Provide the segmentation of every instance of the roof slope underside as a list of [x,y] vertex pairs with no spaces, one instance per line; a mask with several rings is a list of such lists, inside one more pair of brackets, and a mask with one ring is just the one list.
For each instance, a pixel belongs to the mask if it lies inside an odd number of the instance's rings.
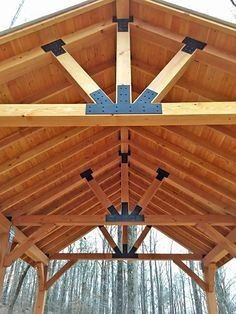
[[[120,203],[120,160],[119,156],[120,144],[119,128],[105,128],[92,127],[84,128],[0,128],[0,206],[2,214],[9,216],[24,214],[102,214],[106,212],[79,174],[88,168],[92,168],[99,182],[112,202],[118,207]],[[235,126],[205,126],[197,127],[167,127],[129,128],[130,136],[129,143],[131,151],[129,177],[130,202],[133,207],[150,184],[154,171],[161,166],[170,173],[170,179],[163,184],[146,209],[146,213],[167,214],[203,214],[218,213],[236,215],[235,207],[236,199],[236,130]],[[0,86],[0,103],[74,103],[87,102],[88,99],[79,86],[74,83],[50,55],[42,53],[40,46],[53,40],[76,33],[79,29],[83,35],[66,47],[71,54],[105,91],[113,100],[115,96],[115,69],[116,41],[115,24],[111,24],[111,18],[115,13],[114,2],[105,0],[101,5],[73,14],[48,25],[33,31],[9,35],[0,40]],[[208,62],[211,58],[206,54],[193,62],[183,76],[166,96],[164,101],[218,101],[235,100],[236,73],[233,67],[228,65],[233,58],[235,40],[232,30],[189,16],[148,1],[132,0],[131,11],[135,18],[135,22],[131,29],[132,76],[133,92],[134,99],[164,67],[182,46],[178,41],[166,40],[158,35],[136,25],[136,20],[141,20],[143,23],[169,31],[176,36],[190,36],[206,42],[227,57],[226,63]],[[170,227],[158,227],[164,233],[171,237],[191,251],[205,255],[215,246],[214,242],[194,227]],[[51,254],[59,251],[91,230],[91,227],[72,227],[67,226],[56,228],[36,243],[44,253]],[[21,62],[19,55],[33,49],[39,50],[40,54],[36,61],[17,66],[17,72],[12,69],[4,70],[15,58]],[[225,236],[233,229],[229,226],[214,227]],[[33,234],[37,227],[25,227],[20,229],[27,235]],[[106,30],[101,31],[99,27],[109,19]],[[87,32],[87,27],[97,28],[94,33]]]

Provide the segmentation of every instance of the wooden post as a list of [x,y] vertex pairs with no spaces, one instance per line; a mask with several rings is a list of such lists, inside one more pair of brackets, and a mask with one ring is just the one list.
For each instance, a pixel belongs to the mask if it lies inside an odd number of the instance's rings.
[[0,233],[0,299],[2,298],[2,294],[3,290],[4,280],[6,268],[4,265],[4,259],[8,251],[8,246],[9,248],[8,242],[9,244],[8,238],[9,236],[7,232],[3,233]]
[[211,263],[209,266],[205,267],[204,270],[205,281],[206,281],[208,288],[206,292],[207,300],[208,314],[217,314],[219,313],[218,308],[216,296],[215,287],[215,278],[216,268],[216,264]]
[[37,298],[35,303],[34,314],[43,314],[44,312],[46,298],[47,292],[46,288],[47,274],[48,276],[47,265],[46,267],[43,263],[39,263],[36,265],[38,277],[38,287]]

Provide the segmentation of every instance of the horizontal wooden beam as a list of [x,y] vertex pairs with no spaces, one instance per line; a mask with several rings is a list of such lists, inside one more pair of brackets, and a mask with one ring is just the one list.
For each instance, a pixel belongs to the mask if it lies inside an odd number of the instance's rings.
[[236,124],[236,102],[182,102],[178,103],[162,103],[162,110],[163,114],[131,114],[121,115],[117,114],[111,115],[86,115],[86,104],[34,104],[34,107],[30,104],[2,104],[0,107],[0,123],[1,127],[17,127],[40,126],[48,127],[65,126],[139,126],[162,125],[215,125]]
[[168,260],[172,260],[176,259],[183,260],[201,260],[203,256],[196,254],[178,254],[180,253],[172,254],[160,254],[150,253],[138,254],[137,258],[122,257],[120,258],[116,257],[115,259],[111,253],[56,253],[49,258],[52,260],[115,260],[113,259],[126,260],[164,260],[162,261]]
[[209,214],[207,215],[144,215],[144,221],[106,221],[105,215],[32,215],[20,216],[13,218],[14,225],[19,226],[39,226],[43,224],[53,224],[59,226],[89,226],[112,225],[150,225],[161,226],[166,225],[173,226],[180,225],[189,226],[193,226],[202,223],[206,223],[217,226],[236,226],[236,217],[228,215],[215,215]]

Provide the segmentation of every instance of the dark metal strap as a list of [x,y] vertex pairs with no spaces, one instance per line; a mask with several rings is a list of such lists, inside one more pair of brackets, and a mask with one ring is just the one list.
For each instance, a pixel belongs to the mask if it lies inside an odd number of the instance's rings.
[[182,52],[183,51],[187,53],[191,54],[197,49],[203,50],[204,48],[207,44],[203,42],[202,42],[190,37],[185,37],[185,39],[181,42],[185,44],[186,45],[182,48]]
[[40,47],[46,52],[51,52],[56,56],[58,56],[65,53],[67,52],[62,48],[64,47],[61,47],[65,45],[65,42],[61,39],[59,39],[57,40],[42,46]]

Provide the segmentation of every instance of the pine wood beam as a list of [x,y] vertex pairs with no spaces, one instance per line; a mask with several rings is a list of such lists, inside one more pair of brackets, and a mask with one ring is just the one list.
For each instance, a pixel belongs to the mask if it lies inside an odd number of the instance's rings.
[[61,126],[133,126],[170,125],[216,125],[236,124],[236,102],[182,102],[178,103],[163,103],[162,108],[163,114],[117,115],[85,115],[86,104],[58,104],[35,104],[34,106],[25,104],[2,104],[0,107],[0,123],[2,127],[17,127],[40,126],[46,126],[50,127]]
[[128,0],[116,0],[116,14],[117,18],[127,18],[129,17],[130,5],[130,1]]
[[205,281],[207,284],[208,289],[206,292],[207,300],[208,314],[217,314],[219,313],[218,308],[216,295],[215,286],[215,279],[216,269],[216,264],[212,263],[205,267],[204,268],[204,275]]
[[[168,30],[157,26],[153,26],[147,23],[137,19],[135,19],[131,26],[132,27],[132,31],[138,33],[138,35],[143,37],[146,40],[167,48],[173,51],[180,48],[185,37],[181,35],[174,33]],[[213,47],[210,45],[208,43],[204,50],[199,50],[196,54],[194,60],[217,67],[227,72],[234,74],[236,71],[236,61],[235,56],[231,55]]]
[[[224,249],[221,244],[217,244],[203,259],[203,262],[206,267],[212,263],[214,263],[213,264],[218,262],[228,254],[228,250]],[[233,243],[235,243],[236,241],[236,229],[235,227],[226,237],[227,239]]]
[[[49,260],[47,256],[34,244],[34,245],[25,252],[26,255],[34,261],[37,262],[41,262],[46,265],[47,265]],[[0,228],[5,232],[9,230],[12,225],[12,224],[4,215],[0,213]],[[15,233],[16,231],[15,238],[16,242],[20,244],[28,240],[28,237],[21,231],[16,227],[14,227]]]
[[213,227],[206,223],[201,223],[196,226],[201,232],[202,232],[206,235],[213,241],[217,244],[219,244],[222,248],[223,249],[227,250],[231,255],[232,257],[236,257],[236,244],[234,244],[235,241],[233,242],[226,237],[224,236]]
[[205,291],[207,291],[208,288],[206,282],[203,280],[197,275],[184,263],[178,258],[174,258],[173,261],[176,265],[180,267],[184,272],[190,276],[192,280],[193,280]]
[[[216,226],[236,226],[236,218],[229,215],[201,214],[191,215],[175,214],[169,215],[161,214],[144,214],[144,221],[139,221],[138,223],[134,221],[106,221],[106,217],[103,215],[96,215],[92,214],[88,215],[84,214],[76,215],[72,214],[60,215],[51,214],[49,215],[32,215],[20,216],[13,218],[12,222],[16,226],[38,226],[46,224],[54,224],[58,226],[83,226],[87,225],[91,226],[108,225],[150,225],[161,226],[165,225],[174,226],[193,226],[205,223]],[[231,239],[236,236],[236,229],[230,233],[231,235]]]
[[48,290],[60,277],[74,265],[77,261],[75,260],[71,260],[69,261],[58,271],[48,280],[47,281],[45,285],[46,286],[46,290]]
[[153,100],[153,102],[160,102],[175,84],[184,73],[188,67],[189,65],[194,59],[196,52],[196,51],[191,54],[185,52],[181,50],[178,51],[178,52],[170,61],[164,68],[154,79],[148,86],[141,94],[138,98],[143,96],[143,95],[147,90],[148,89],[153,91],[157,93],[156,97]]
[[[130,104],[132,101],[132,91],[131,70],[131,57],[130,36],[130,27],[128,22],[128,31],[126,32],[119,32],[118,30],[118,26],[117,24],[116,52],[116,103],[118,103],[118,99],[119,89],[121,87],[124,85],[128,88],[130,96]],[[117,5],[121,1],[124,5],[124,1],[128,6],[129,1],[127,0],[123,1],[118,0]],[[125,17],[127,18],[130,16],[128,15]]]
[[[55,253],[57,254],[53,254],[50,258],[52,260],[77,260],[75,261],[82,260],[111,260],[122,259],[133,260],[135,259],[133,258],[128,258],[130,257],[124,258],[122,257],[120,258],[112,256],[114,254],[108,253]],[[145,253],[143,254],[138,254],[138,257],[134,260],[172,260],[176,259],[181,260],[201,260],[202,255],[194,254],[165,254]]]
[[17,245],[10,253],[5,256],[5,258],[4,262],[5,266],[9,266],[13,263],[19,258],[36,243],[41,239],[43,238],[51,231],[55,228],[55,225],[51,224],[47,224],[41,227],[30,235],[25,241],[20,244]]
[[48,273],[48,267],[44,265],[41,263],[37,263],[36,266],[38,278],[38,284],[36,300],[34,310],[34,314],[43,314],[44,312],[45,305],[47,292],[46,288],[46,284]]

